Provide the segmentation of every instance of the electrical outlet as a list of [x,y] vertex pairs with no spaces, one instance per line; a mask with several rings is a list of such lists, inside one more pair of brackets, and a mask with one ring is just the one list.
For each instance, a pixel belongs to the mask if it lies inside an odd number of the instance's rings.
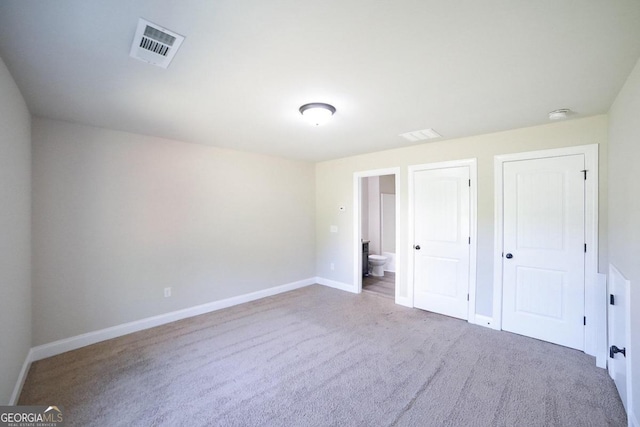
[[335,269],[334,263],[331,263],[330,265],[330,269],[333,270]]
[[166,298],[171,297],[172,289],[171,287],[167,287],[165,288],[164,289],[164,297]]

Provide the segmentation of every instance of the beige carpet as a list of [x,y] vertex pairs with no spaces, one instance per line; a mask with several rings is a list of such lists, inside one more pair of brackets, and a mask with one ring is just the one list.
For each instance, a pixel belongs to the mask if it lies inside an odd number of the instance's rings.
[[395,305],[392,300],[369,294],[356,295],[316,285],[221,311],[215,312],[104,342],[33,363],[19,401],[21,405],[64,405],[68,426],[510,426],[626,426],[624,410],[612,382],[604,370],[595,367],[594,359],[578,351],[503,332],[498,332],[447,317]]

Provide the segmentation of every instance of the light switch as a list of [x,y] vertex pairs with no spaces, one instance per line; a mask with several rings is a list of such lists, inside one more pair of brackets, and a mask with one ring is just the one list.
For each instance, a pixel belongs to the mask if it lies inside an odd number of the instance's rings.
[[338,226],[334,225],[331,225],[330,228],[330,232],[333,233],[337,233],[338,231]]

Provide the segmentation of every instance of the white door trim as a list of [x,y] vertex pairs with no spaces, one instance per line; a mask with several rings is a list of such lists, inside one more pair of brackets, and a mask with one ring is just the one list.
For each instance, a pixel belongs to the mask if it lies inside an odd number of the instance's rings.
[[606,302],[596,300],[598,264],[598,184],[599,180],[598,167],[598,144],[587,145],[520,153],[509,154],[494,156],[494,272],[493,295],[493,329],[502,330],[502,290],[503,274],[502,269],[503,233],[503,163],[511,161],[526,160],[582,154],[585,156],[585,165],[588,178],[585,183],[585,242],[587,246],[587,252],[585,256],[585,314],[587,318],[587,323],[585,329],[585,353],[595,356],[597,352],[597,334],[598,328],[596,323],[597,315],[597,306]]
[[[395,175],[395,184],[396,202],[395,206],[396,214],[396,260],[401,259],[399,238],[400,234],[399,223],[398,219],[400,214],[399,203],[400,199],[399,195],[400,187],[400,167],[380,169],[366,171],[354,172],[353,179],[353,193],[354,197],[353,204],[353,248],[354,260],[353,281],[355,293],[362,293],[362,253],[361,230],[361,194],[362,190],[361,183],[361,179],[376,176],[391,175]],[[395,279],[395,303],[404,305],[402,299],[399,294],[399,277],[402,272],[397,268]]]
[[426,164],[412,165],[408,167],[409,176],[408,177],[408,199],[409,203],[408,212],[408,240],[409,244],[407,249],[411,255],[407,256],[407,268],[408,306],[414,307],[414,258],[412,254],[414,242],[414,182],[414,173],[418,171],[459,167],[469,167],[469,175],[471,180],[470,193],[470,233],[471,237],[469,267],[469,288],[468,323],[476,323],[475,315],[476,299],[476,276],[477,242],[477,158],[471,159],[466,159]]

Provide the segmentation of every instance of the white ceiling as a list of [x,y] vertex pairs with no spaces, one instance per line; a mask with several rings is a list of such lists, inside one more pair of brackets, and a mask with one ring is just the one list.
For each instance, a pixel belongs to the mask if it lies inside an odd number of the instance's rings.
[[[271,0],[55,0],[0,0],[0,54],[10,69],[34,115],[186,141],[315,161],[411,145],[398,134],[431,127],[448,139],[546,123],[549,110],[570,107],[578,117],[606,113],[640,54],[640,0]],[[129,58],[129,48],[140,16],[187,37],[171,65],[166,70]],[[329,102],[338,109],[332,122],[314,129],[301,119],[297,107],[308,102]]]

